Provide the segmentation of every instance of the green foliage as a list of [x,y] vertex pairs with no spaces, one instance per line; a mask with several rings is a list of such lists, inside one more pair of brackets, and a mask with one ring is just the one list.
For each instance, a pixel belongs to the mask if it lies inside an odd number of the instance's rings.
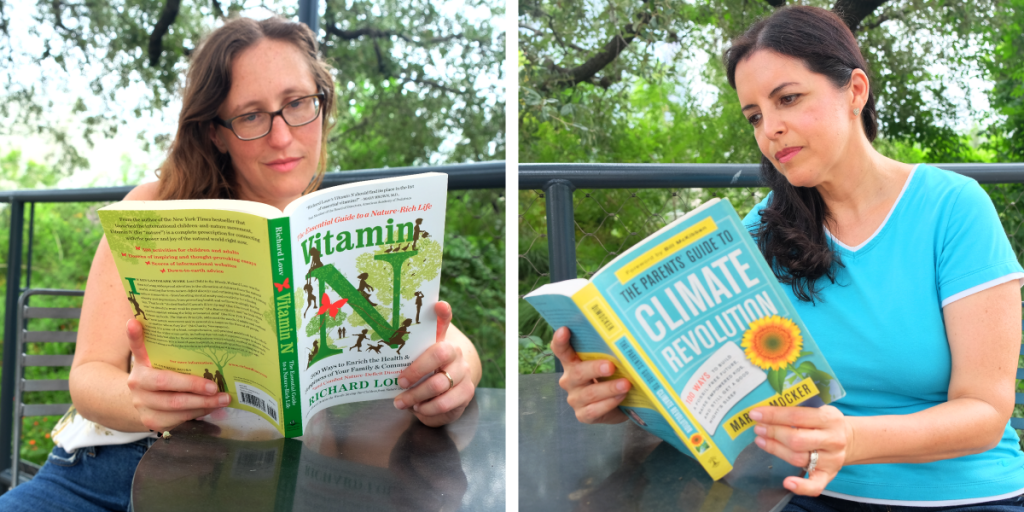
[[[28,245],[28,228],[32,207],[26,206],[25,214],[24,251],[22,255],[22,286],[28,284],[35,288],[84,289],[89,267],[96,247],[102,234],[96,213],[98,205],[83,203],[50,203],[36,205],[34,215],[35,231],[32,244],[31,282],[26,284]],[[19,186],[36,187],[49,185],[55,173],[47,166],[33,162],[22,162],[19,151],[9,151],[1,158],[3,179]],[[48,433],[59,417],[24,418],[21,454],[28,460],[40,464],[44,462],[53,445]],[[0,276],[0,290],[6,290],[6,263],[10,221],[10,205],[0,205],[0,262],[4,271]],[[73,353],[74,345],[62,343],[34,343],[27,346],[27,352],[32,355],[64,355]],[[30,330],[77,330],[78,320],[34,319],[27,324]],[[25,394],[25,401],[32,404],[53,403],[71,403],[69,392],[34,392]],[[40,297],[31,298],[32,306],[49,307],[79,307],[82,299],[75,297]],[[67,379],[69,368],[26,368],[26,379]],[[0,303],[0,315],[4,314],[5,304]]]
[[994,84],[993,88],[988,94],[991,107],[1005,119],[1001,122],[995,123],[990,131],[991,138],[989,145],[997,154],[1001,161],[1024,161],[1024,98],[1024,0],[1009,0],[1000,4],[995,22],[991,26],[987,39],[995,47],[991,57],[985,61],[985,68]]
[[[492,0],[467,0],[458,9],[428,0],[324,0],[319,36],[320,52],[333,68],[338,104],[337,126],[329,138],[330,171],[500,159],[504,155],[504,93],[501,83],[504,40],[496,26],[503,17],[503,3]],[[154,0],[117,0],[110,2],[38,3],[28,29],[34,44],[12,45],[0,8],[0,42],[0,58],[12,62],[30,62],[21,68],[8,66],[0,75],[8,86],[0,96],[0,116],[7,120],[0,132],[39,136],[56,146],[53,158],[60,176],[89,166],[75,141],[81,136],[91,148],[96,137],[111,137],[126,126],[128,118],[162,114],[179,99],[190,57],[204,36],[241,12],[259,19],[277,15],[296,20],[298,2],[286,0],[182,1],[161,42],[159,54],[150,53],[151,35],[168,3]],[[165,149],[173,133],[138,133],[140,142],[146,149]],[[67,113],[48,96],[53,90],[70,93],[75,122],[66,123]],[[90,84],[84,91],[72,90],[67,76],[81,73]],[[458,141],[453,148],[440,149],[448,137]]]
[[548,342],[537,336],[525,336],[519,338],[519,374],[553,373],[555,369],[554,363],[555,359],[550,349]]
[[453,311],[453,322],[474,344],[479,354],[483,370],[480,387],[505,388],[505,199],[503,190],[449,191],[447,203],[444,256],[442,271],[440,298],[450,303]]
[[[773,9],[766,1],[718,0],[696,4],[679,0],[564,5],[548,0],[534,0],[521,5],[520,57],[520,161],[529,162],[755,162],[761,160],[736,103],[736,93],[725,81],[721,55],[730,40]],[[986,116],[954,97],[971,91],[970,78],[979,74],[997,44],[1003,57],[996,59],[999,76],[1006,76],[1004,114],[1019,111],[1020,95],[1012,96],[1019,83],[1006,64],[1021,61],[1020,3],[950,1],[888,0],[862,21],[855,33],[867,61],[877,101],[881,134],[888,139],[918,144],[929,162],[969,162],[976,147],[953,130],[957,123]],[[634,37],[617,57],[607,62],[600,60],[601,46],[615,36]],[[573,85],[564,78],[587,68],[594,72],[590,78]],[[804,3],[831,9],[833,2],[814,0]],[[1000,140],[1010,145],[1021,139],[1005,136]],[[1006,21],[1011,10],[1017,22]]]

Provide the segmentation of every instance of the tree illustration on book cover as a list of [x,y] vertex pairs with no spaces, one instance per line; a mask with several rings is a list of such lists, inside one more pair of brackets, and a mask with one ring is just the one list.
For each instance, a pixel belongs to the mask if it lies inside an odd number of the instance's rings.
[[772,315],[753,321],[743,335],[741,345],[745,350],[745,356],[751,363],[767,372],[767,381],[776,393],[782,394],[787,385],[794,379],[811,378],[820,392],[820,397],[826,404],[832,401],[829,385],[833,377],[824,371],[818,370],[811,361],[804,361],[794,366],[797,361],[814,355],[813,351],[803,351],[803,338],[799,328],[792,320],[776,315]]

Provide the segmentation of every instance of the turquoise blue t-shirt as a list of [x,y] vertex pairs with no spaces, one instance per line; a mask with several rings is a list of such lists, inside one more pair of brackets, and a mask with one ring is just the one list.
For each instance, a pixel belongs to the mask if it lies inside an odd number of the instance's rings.
[[[782,285],[848,394],[833,405],[849,416],[909,414],[946,402],[951,372],[951,357],[941,308],[962,297],[1008,281],[1024,277],[1024,270],[1014,255],[990,198],[975,180],[926,165],[916,166],[888,217],[875,234],[858,247],[848,247],[833,239],[843,267],[839,268],[835,285],[821,278],[821,300],[813,304],[796,300],[790,286]],[[845,466],[825,490],[827,495],[860,501],[895,504],[950,505],[976,502],[1024,493],[1024,459],[1016,433],[1007,425],[1000,443],[987,452],[928,463],[876,464]],[[767,198],[743,220],[749,229],[755,227]]]

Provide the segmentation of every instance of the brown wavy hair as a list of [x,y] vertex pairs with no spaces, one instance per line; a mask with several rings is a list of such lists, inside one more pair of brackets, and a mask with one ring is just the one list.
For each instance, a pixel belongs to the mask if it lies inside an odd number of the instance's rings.
[[322,138],[319,164],[316,174],[303,193],[309,193],[319,188],[327,165],[327,137],[334,124],[335,91],[333,78],[325,63],[318,55],[318,43],[314,35],[306,25],[275,17],[260,21],[244,18],[233,19],[209,34],[193,55],[187,74],[177,131],[166,159],[158,171],[160,199],[188,199],[237,198],[237,178],[229,155],[218,150],[208,135],[218,110],[231,90],[231,69],[235,56],[265,38],[289,42],[302,51],[319,90],[325,95],[322,107]]
[[[782,283],[791,285],[794,295],[800,300],[813,303],[818,296],[817,280],[824,277],[834,283],[841,263],[825,232],[825,222],[832,217],[818,189],[811,187],[795,187],[778,171],[767,157],[762,154],[761,175],[763,182],[771,188],[772,194],[766,206],[760,213],[760,222],[755,233],[759,248]],[[837,88],[845,88],[850,82],[854,69],[860,69],[870,77],[867,63],[852,32],[836,13],[821,8],[805,6],[789,6],[778,9],[770,16],[755,23],[743,34],[734,40],[724,56],[729,84],[736,89],[735,74],[737,65],[755,52],[763,49],[799,59],[812,71],[825,76]],[[873,90],[869,90],[868,98],[860,115],[864,131],[869,141],[873,141],[879,132]]]

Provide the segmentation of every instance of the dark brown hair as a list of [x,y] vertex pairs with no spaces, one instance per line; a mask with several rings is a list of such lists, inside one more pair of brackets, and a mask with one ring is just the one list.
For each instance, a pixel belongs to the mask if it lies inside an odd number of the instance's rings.
[[318,43],[307,25],[273,17],[262,21],[240,18],[232,20],[208,35],[193,55],[187,74],[177,132],[166,159],[159,170],[160,188],[159,199],[237,198],[237,179],[229,155],[218,150],[210,138],[210,128],[231,88],[231,67],[236,56],[264,38],[288,42],[302,51],[318,89],[325,94],[321,112],[323,131],[317,173],[304,192],[308,193],[317,189],[322,181],[327,163],[327,137],[334,122],[335,91],[333,79],[325,64],[318,56]]
[[[815,282],[824,276],[834,283],[838,266],[842,266],[825,233],[825,223],[830,217],[828,209],[817,188],[792,186],[766,156],[762,155],[761,178],[773,191],[766,206],[760,213],[760,222],[755,233],[759,248],[782,283],[791,285],[797,299],[813,302],[818,296]],[[824,9],[805,6],[791,6],[779,9],[770,16],[755,23],[742,35],[735,39],[724,55],[729,83],[735,89],[735,72],[738,64],[758,50],[767,50],[802,60],[811,71],[825,76],[839,89],[849,84],[854,69],[860,69],[870,76],[867,64],[851,31],[837,14]],[[873,92],[869,90],[868,99],[860,114],[863,127],[869,141],[873,141],[877,135],[878,126]]]

